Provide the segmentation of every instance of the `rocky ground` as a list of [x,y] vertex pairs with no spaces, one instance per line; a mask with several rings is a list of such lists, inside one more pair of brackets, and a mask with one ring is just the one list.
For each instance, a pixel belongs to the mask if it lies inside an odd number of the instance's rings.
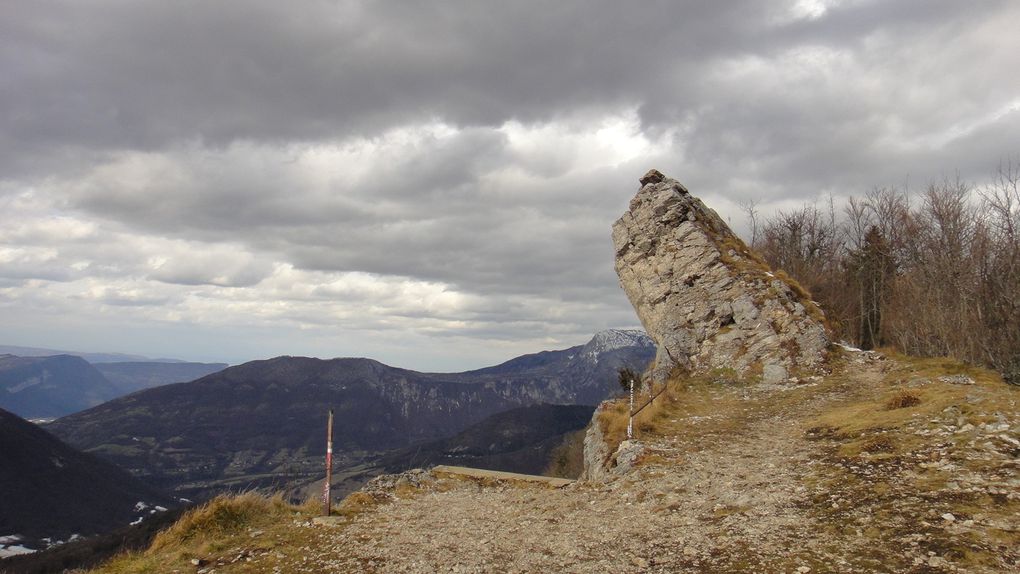
[[[676,394],[674,404],[643,426],[646,453],[635,471],[603,485],[577,483],[562,489],[415,475],[375,496],[390,501],[356,512],[336,526],[294,525],[313,534],[300,549],[254,557],[252,567],[277,572],[827,572],[1016,572],[1020,566],[1020,501],[1018,389],[966,375],[927,377],[931,365],[914,365],[853,352],[841,375],[769,386],[707,381]],[[906,392],[922,402],[903,407],[888,402]]]

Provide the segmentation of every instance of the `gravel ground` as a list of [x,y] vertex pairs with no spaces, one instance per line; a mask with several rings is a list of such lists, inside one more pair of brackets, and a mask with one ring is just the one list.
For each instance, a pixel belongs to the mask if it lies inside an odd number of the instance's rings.
[[[1018,509],[1016,462],[1020,451],[1008,448],[1017,436],[1016,412],[1004,423],[971,430],[974,438],[957,442],[935,441],[932,433],[956,437],[959,427],[923,420],[905,430],[925,441],[908,456],[872,462],[868,457],[849,459],[834,456],[834,441],[811,436],[804,423],[814,412],[874,391],[890,365],[871,359],[859,358],[851,385],[768,387],[715,386],[720,411],[706,416],[676,416],[660,436],[646,440],[646,459],[633,472],[605,485],[578,483],[559,489],[516,483],[428,477],[415,488],[391,489],[388,503],[373,506],[337,526],[295,526],[314,529],[314,543],[266,570],[282,572],[790,572],[1016,572],[1017,556]],[[1000,500],[1001,508],[983,517],[979,508],[968,516],[943,517],[969,500]],[[917,480],[943,471],[956,460],[955,480],[923,492],[916,491]],[[984,457],[979,472],[966,471],[959,458]],[[1001,540],[984,538],[993,526]],[[804,399],[775,401],[783,393]],[[957,420],[950,411],[945,420]]]

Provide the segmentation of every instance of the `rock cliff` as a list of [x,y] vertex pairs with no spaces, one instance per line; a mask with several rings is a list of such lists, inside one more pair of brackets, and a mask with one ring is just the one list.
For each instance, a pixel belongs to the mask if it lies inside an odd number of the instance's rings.
[[734,234],[719,216],[678,182],[653,169],[640,179],[642,187],[632,200],[628,210],[613,226],[613,239],[616,251],[616,268],[620,281],[648,334],[657,342],[658,352],[652,373],[655,380],[663,380],[676,368],[692,373],[731,368],[739,376],[760,376],[768,382],[783,380],[795,372],[812,372],[822,361],[829,339],[822,312],[802,289],[780,272],[775,273]]

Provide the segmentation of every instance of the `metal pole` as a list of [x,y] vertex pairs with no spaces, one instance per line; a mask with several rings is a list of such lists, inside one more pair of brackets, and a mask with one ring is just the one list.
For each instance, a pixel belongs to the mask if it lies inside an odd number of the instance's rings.
[[328,413],[327,436],[326,471],[326,476],[323,489],[324,513],[325,516],[330,516],[331,510],[330,486],[332,477],[333,432],[333,421],[334,413],[331,408]]

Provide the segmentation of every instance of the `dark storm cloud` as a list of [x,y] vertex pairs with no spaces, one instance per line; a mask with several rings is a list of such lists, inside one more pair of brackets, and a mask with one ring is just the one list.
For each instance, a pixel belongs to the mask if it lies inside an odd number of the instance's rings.
[[[654,132],[694,118],[690,138],[699,144],[693,159],[729,158],[730,163],[790,151],[815,149],[821,134],[835,134],[834,149],[867,149],[874,132],[846,127],[899,120],[917,122],[910,109],[926,114],[926,122],[952,121],[964,106],[982,106],[1016,96],[1017,83],[1002,72],[1008,50],[974,66],[983,49],[980,28],[987,21],[1017,18],[1008,2],[903,1],[838,3],[816,19],[789,19],[789,3],[746,2],[585,2],[529,3],[311,2],[294,5],[277,2],[18,2],[7,5],[0,28],[5,113],[0,131],[8,174],[73,166],[82,160],[66,150],[160,150],[172,142],[195,141],[218,147],[239,139],[272,142],[344,139],[434,117],[455,125],[498,125],[510,119],[536,123],[579,114],[595,115],[620,106],[638,106],[646,129]],[[848,51],[838,79],[807,73],[770,87],[714,77],[732,61],[752,57],[770,60],[798,46]],[[898,83],[958,97],[953,106],[915,106]],[[832,152],[822,148],[816,165],[829,169]],[[51,156],[58,161],[48,165],[39,156]],[[879,80],[875,91],[860,87]],[[1011,44],[999,36],[986,42]]]
[[[293,297],[292,321],[328,324],[336,318],[301,304],[335,297],[380,310],[386,317],[346,323],[353,330],[401,329],[413,318],[431,335],[503,338],[580,332],[635,321],[613,275],[609,225],[625,208],[643,170],[656,166],[724,207],[749,199],[782,205],[956,173],[973,180],[990,175],[1001,158],[1019,153],[1020,88],[1016,2],[932,0],[877,1],[589,2],[138,2],[3,2],[0,32],[0,208],[20,218],[59,218],[59,224],[18,231],[0,229],[0,288],[13,290],[31,280],[89,282],[96,301],[122,305],[184,300],[201,309],[226,309],[186,295],[211,289],[250,290],[239,317]],[[351,286],[349,273],[371,273],[377,279]],[[295,278],[280,271],[288,265],[305,274]],[[300,293],[301,281],[321,281]],[[84,225],[88,236],[68,234]]]
[[549,120],[577,110],[643,102],[649,94],[715,58],[753,48],[757,22],[768,20],[773,9],[760,2],[729,2],[723,8],[695,2],[638,4],[574,2],[419,3],[308,2],[296,5],[277,2],[10,2],[2,22],[6,146],[12,150],[69,145],[118,149],[157,149],[170,141],[195,138],[217,145],[237,139],[278,140],[332,138],[373,132],[431,115],[459,125],[498,125],[511,118],[527,121]]

